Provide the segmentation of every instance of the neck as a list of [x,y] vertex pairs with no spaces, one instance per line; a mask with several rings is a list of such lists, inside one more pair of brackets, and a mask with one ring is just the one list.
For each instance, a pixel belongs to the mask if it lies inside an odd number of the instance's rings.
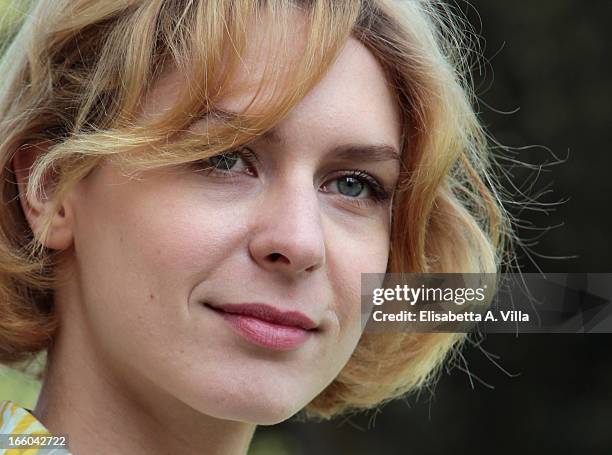
[[41,393],[33,414],[54,434],[67,434],[70,450],[74,455],[89,455],[113,453],[144,455],[179,453],[188,455],[193,454],[238,455],[246,454],[256,426],[249,423],[217,419],[200,413],[167,392],[155,387],[147,378],[131,378],[128,382],[113,370],[87,342],[86,330],[82,324],[71,324],[62,328],[48,354],[47,368]]

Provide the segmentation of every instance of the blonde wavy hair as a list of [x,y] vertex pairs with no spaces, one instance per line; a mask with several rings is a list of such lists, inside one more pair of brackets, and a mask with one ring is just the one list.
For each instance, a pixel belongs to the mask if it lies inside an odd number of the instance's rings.
[[[113,157],[127,170],[148,170],[203,159],[252,141],[282,120],[323,76],[350,35],[356,38],[376,56],[394,90],[403,116],[402,170],[394,200],[388,272],[497,272],[506,259],[512,239],[510,218],[501,203],[487,136],[474,113],[475,98],[469,78],[470,36],[445,4],[431,0],[39,0],[30,8],[7,46],[0,64],[0,169],[2,173],[0,228],[0,363],[14,364],[46,350],[60,326],[53,309],[53,291],[60,277],[56,272],[66,257],[44,246],[51,216],[33,233],[21,208],[11,159],[25,147],[40,147],[27,184],[27,197],[49,198],[57,211],[65,194],[106,158]],[[328,418],[339,413],[370,408],[418,389],[433,379],[443,363],[460,346],[466,335],[451,333],[364,333],[351,357],[337,378],[302,410],[308,418]],[[214,114],[216,104],[225,95],[249,38],[245,26],[252,17],[267,19],[270,43],[285,43],[292,27],[290,16],[298,7],[307,24],[299,61],[282,75],[274,65],[278,56],[271,58],[262,82],[275,89],[261,110],[250,107],[238,116],[211,123],[206,137],[182,134],[195,119]],[[136,123],[141,101],[166,68],[178,69],[185,80],[178,103],[162,117]]]

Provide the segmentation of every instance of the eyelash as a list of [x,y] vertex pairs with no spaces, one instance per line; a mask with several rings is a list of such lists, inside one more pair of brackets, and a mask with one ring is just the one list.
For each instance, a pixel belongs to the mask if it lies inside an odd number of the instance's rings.
[[[342,198],[349,200],[353,204],[363,208],[381,204],[390,199],[390,194],[378,181],[365,170],[355,169],[356,170],[344,171],[337,178],[348,177],[352,177],[367,184],[371,190],[372,194],[369,198],[362,198],[347,196],[339,194]],[[250,149],[245,147],[216,155],[213,157],[218,157],[224,155],[237,154],[252,168],[259,160],[256,154]],[[210,175],[217,175],[230,177],[235,173],[230,170],[226,171],[217,169],[208,162],[211,157],[194,162],[194,166]]]

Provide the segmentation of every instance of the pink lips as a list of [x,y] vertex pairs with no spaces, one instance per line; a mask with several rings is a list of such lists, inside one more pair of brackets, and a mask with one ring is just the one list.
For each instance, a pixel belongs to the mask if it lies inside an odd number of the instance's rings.
[[317,324],[302,313],[295,311],[283,312],[267,304],[255,303],[246,303],[242,304],[205,305],[219,313],[231,326],[235,331],[249,341],[260,346],[275,350],[284,351],[295,349],[305,343],[316,330]]

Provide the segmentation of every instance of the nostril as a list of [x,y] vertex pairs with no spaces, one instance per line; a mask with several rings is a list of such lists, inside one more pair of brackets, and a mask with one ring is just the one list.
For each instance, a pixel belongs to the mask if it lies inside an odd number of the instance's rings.
[[270,259],[274,262],[276,262],[282,259],[283,257],[283,255],[279,253],[273,253],[269,255]]

